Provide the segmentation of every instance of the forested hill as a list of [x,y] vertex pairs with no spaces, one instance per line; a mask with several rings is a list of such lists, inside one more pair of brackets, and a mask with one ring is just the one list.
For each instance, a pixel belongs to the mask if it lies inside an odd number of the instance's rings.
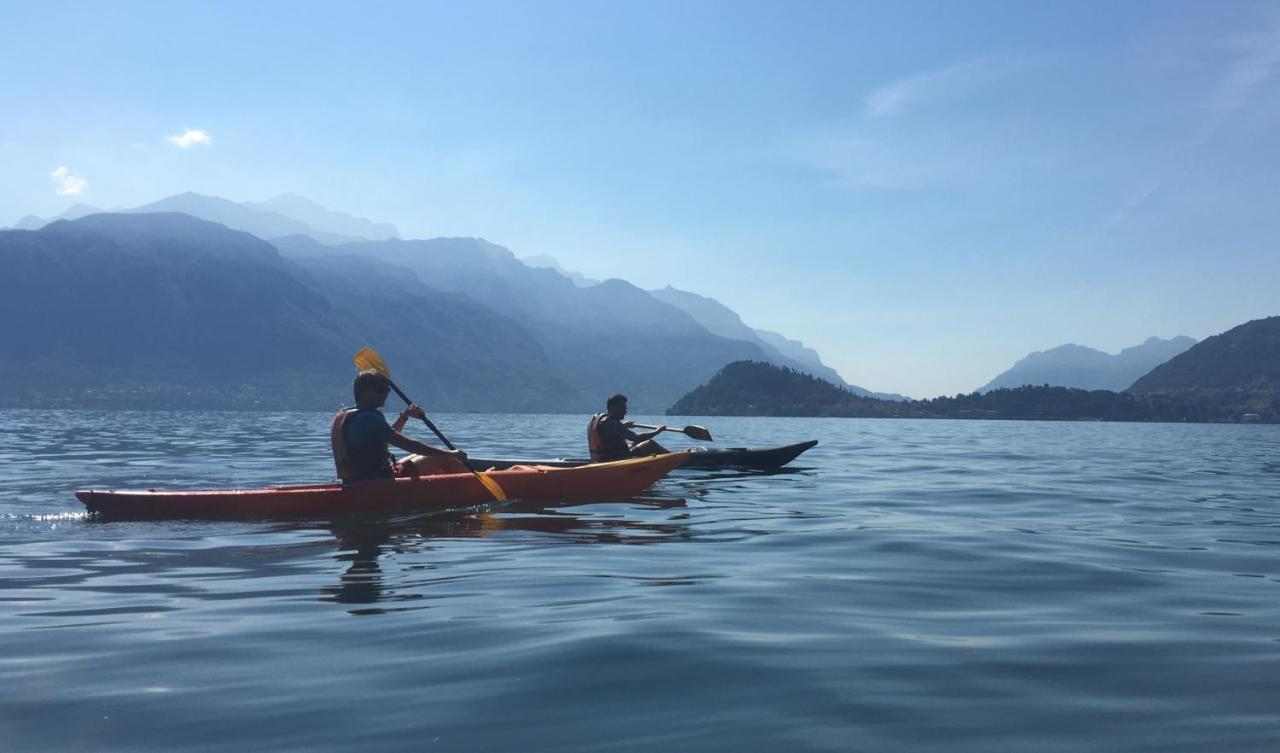
[[669,415],[703,415],[910,418],[984,418],[988,419],[1234,422],[1242,420],[1245,413],[1255,414],[1260,421],[1280,422],[1280,400],[1261,406],[1244,406],[1233,400],[1220,400],[1195,394],[1167,395],[1148,395],[1045,386],[995,389],[989,392],[902,402],[886,401],[858,396],[842,388],[806,374],[760,362],[742,361],[727,365],[708,382],[685,395],[668,410]]
[[1129,391],[1144,394],[1184,394],[1189,392],[1232,393],[1248,394],[1252,398],[1262,402],[1280,399],[1280,315],[1251,321],[1209,338],[1154,369],[1133,384]]

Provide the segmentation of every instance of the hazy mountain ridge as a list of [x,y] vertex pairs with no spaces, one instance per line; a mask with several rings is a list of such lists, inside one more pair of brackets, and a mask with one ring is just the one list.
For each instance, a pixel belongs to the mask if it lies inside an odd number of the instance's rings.
[[[797,346],[803,358],[791,359],[743,324],[734,312],[707,298],[740,325],[732,335],[713,332],[687,311],[622,280],[595,281],[565,271],[552,257],[536,257],[522,261],[507,249],[479,238],[440,238],[429,240],[400,240],[395,226],[331,211],[303,197],[289,194],[263,202],[239,202],[188,192],[131,209],[117,210],[116,214],[159,214],[177,212],[269,240],[292,258],[346,256],[349,266],[357,257],[379,261],[383,270],[398,268],[380,278],[394,290],[408,272],[423,289],[452,292],[513,321],[519,321],[550,361],[564,366],[550,369],[585,396],[628,390],[634,410],[658,410],[729,361],[763,357],[842,381],[814,352],[795,341],[782,339],[787,346]],[[75,205],[62,214],[70,219],[96,210],[88,205]],[[39,218],[28,218],[28,225],[43,226]],[[368,235],[387,235],[383,240],[368,240]],[[359,238],[344,233],[366,233]]]
[[99,405],[105,407],[302,408],[335,407],[350,400],[351,354],[362,345],[375,344],[420,400],[438,410],[565,410],[583,402],[521,325],[460,297],[408,284],[394,295],[384,293],[387,272],[369,263],[331,268],[284,259],[272,245],[252,235],[181,214],[107,214],[53,223],[37,231],[0,231],[0,255],[14,288],[0,302],[0,318],[24,325],[0,329],[0,376],[6,405]]
[[1088,390],[1106,390],[1118,392],[1125,390],[1139,378],[1157,366],[1182,353],[1196,344],[1195,339],[1185,336],[1178,336],[1167,340],[1151,337],[1141,344],[1127,348],[1114,355],[1076,344],[1069,344],[1043,351],[1033,352],[980,388],[978,392],[1032,385],[1064,386]]
[[101,213],[108,210],[101,209],[87,204],[76,203],[56,216],[48,219],[38,217],[34,215],[23,216],[11,229],[36,230],[56,220],[72,220],[92,214]]
[[788,339],[777,333],[753,329],[742,321],[741,316],[716,299],[669,286],[648,292],[655,297],[680,308],[688,313],[703,326],[714,334],[755,344],[765,353],[769,362],[810,374],[839,386],[846,387],[856,394],[892,400],[906,399],[899,395],[873,392],[862,387],[848,384],[839,373],[824,364],[816,351],[805,347],[802,342]]
[[356,237],[319,231],[304,222],[273,211],[258,209],[222,198],[187,192],[162,199],[127,211],[134,213],[181,212],[207,221],[220,223],[230,228],[245,231],[264,239],[297,234],[306,235],[326,244],[338,244],[360,239]]
[[520,258],[522,262],[528,266],[535,268],[547,268],[552,269],[569,279],[576,285],[580,287],[588,287],[600,284],[600,280],[589,278],[580,273],[563,268],[555,258],[548,255],[534,255]]
[[400,238],[399,230],[392,223],[378,222],[329,209],[305,197],[290,192],[262,202],[246,201],[241,205],[257,210],[270,212],[305,223],[316,231],[350,239],[386,240]]
[[185,192],[132,208],[102,209],[84,204],[75,204],[55,217],[45,219],[30,215],[23,217],[13,228],[35,230],[55,221],[75,219],[96,213],[150,213],[179,212],[248,232],[267,240],[277,237],[297,234],[306,235],[326,244],[336,244],[360,240],[376,240],[399,237],[398,230],[391,223],[378,223],[326,208],[307,198],[293,194],[286,194],[261,202],[235,202],[219,197]]
[[352,243],[330,248],[294,237],[275,240],[285,254],[302,256],[344,254],[374,259],[408,269],[430,287],[461,294],[523,324],[555,364],[563,364],[569,381],[581,394],[594,396],[587,408],[594,408],[609,394],[620,391],[628,394],[636,411],[659,410],[729,361],[765,355],[753,344],[713,335],[682,310],[659,301],[646,292],[622,280],[607,280],[591,287],[579,287],[554,269],[528,267],[503,247],[475,238],[446,238]]

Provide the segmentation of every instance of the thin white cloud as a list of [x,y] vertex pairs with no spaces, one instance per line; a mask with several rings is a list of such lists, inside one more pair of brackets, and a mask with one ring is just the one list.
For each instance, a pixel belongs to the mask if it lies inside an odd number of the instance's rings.
[[72,196],[81,194],[88,186],[88,181],[83,177],[73,172],[65,166],[60,166],[50,173],[50,180],[57,196]]
[[866,117],[874,119],[894,117],[923,102],[961,94],[997,78],[1006,72],[1007,66],[985,59],[979,59],[959,63],[946,67],[917,74],[883,85],[866,96],[863,105],[863,113]]
[[187,149],[197,145],[208,145],[212,143],[212,138],[206,130],[187,127],[183,133],[166,137],[169,142],[183,149]]
[[1130,217],[1144,206],[1164,185],[1164,181],[1160,179],[1150,179],[1144,183],[1123,199],[1120,205],[1102,225],[1101,232],[1105,234],[1110,232],[1126,222]]
[[787,160],[823,174],[835,185],[896,191],[969,187],[997,180],[1004,171],[993,164],[993,148],[978,134],[968,134],[968,138],[923,139],[910,136],[871,133],[856,126],[839,125],[832,127],[807,128],[793,132],[783,147]]
[[1258,97],[1260,91],[1280,73],[1280,13],[1271,13],[1264,27],[1252,34],[1234,41],[1232,46],[1240,52],[1214,90],[1209,106],[1209,119],[1200,138],[1208,138],[1235,113],[1251,105]]

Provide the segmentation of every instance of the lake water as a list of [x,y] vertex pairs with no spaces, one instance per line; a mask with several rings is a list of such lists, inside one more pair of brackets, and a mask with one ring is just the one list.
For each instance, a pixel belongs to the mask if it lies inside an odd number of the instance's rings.
[[[72,493],[76,487],[213,487],[330,479],[326,414],[6,412],[0,420],[0,751],[498,751],[1280,751],[1280,426],[713,418],[669,420],[708,425],[722,445],[772,445],[817,437],[822,443],[781,474],[679,472],[632,502],[501,509],[488,513],[404,516],[384,521],[112,523],[85,518]],[[543,456],[584,449],[584,416],[439,415],[435,423],[472,454]]]

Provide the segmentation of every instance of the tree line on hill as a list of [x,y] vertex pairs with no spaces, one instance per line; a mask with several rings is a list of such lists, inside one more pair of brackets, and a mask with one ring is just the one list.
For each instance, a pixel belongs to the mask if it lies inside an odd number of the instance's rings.
[[888,401],[860,396],[807,374],[761,362],[739,361],[726,366],[709,381],[684,396],[666,412],[671,415],[800,416],[805,417],[927,418],[1192,422],[1280,422],[1280,392],[1243,389],[1191,390],[1137,393],[1029,385],[919,400]]

